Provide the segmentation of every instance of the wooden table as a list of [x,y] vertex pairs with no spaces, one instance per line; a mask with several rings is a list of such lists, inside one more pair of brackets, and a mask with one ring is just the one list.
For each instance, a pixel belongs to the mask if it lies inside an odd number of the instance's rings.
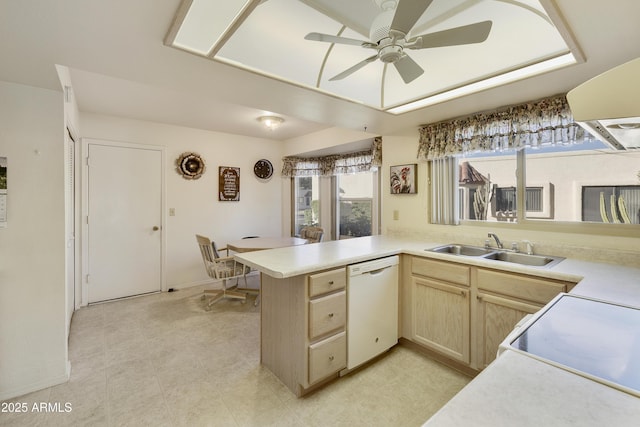
[[228,242],[227,245],[228,249],[240,253],[247,252],[270,249],[306,244],[308,240],[294,237],[258,237],[256,238],[249,238]]

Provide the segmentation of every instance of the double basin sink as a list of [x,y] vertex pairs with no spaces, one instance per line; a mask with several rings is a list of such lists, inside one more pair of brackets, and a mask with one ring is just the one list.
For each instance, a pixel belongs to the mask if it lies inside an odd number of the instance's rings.
[[500,249],[480,247],[471,245],[453,244],[449,244],[426,250],[432,252],[449,254],[459,256],[474,257],[529,266],[538,267],[549,267],[558,263],[566,258],[553,256],[528,254]]

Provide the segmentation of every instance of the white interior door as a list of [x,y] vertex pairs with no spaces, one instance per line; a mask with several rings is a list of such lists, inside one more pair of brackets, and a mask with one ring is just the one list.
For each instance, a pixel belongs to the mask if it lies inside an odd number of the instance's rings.
[[89,303],[160,291],[162,282],[161,239],[162,209],[162,151],[158,149],[135,148],[115,145],[88,143],[88,265],[87,286]]

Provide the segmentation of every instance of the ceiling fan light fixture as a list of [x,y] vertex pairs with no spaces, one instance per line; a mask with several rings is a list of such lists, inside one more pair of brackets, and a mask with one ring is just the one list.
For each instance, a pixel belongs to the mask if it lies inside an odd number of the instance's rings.
[[258,118],[258,121],[262,123],[268,130],[274,130],[281,125],[284,121],[284,119],[280,117],[276,116],[262,116]]

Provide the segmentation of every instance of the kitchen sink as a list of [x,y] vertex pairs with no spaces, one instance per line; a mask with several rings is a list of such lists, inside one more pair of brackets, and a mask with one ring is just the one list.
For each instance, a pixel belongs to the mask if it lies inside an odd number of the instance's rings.
[[496,251],[494,252],[483,256],[483,258],[506,262],[515,263],[523,265],[541,267],[555,265],[566,258],[559,257],[540,255],[529,254],[501,251]]
[[528,254],[495,248],[488,248],[476,246],[460,244],[448,244],[429,249],[427,251],[452,255],[482,258],[502,262],[506,262],[535,267],[550,267],[564,260],[566,258],[553,256]]
[[486,249],[488,248],[474,246],[457,244],[449,244],[430,249],[431,252],[444,253],[456,255],[471,256],[479,256],[488,255],[493,253],[496,251],[493,249]]

